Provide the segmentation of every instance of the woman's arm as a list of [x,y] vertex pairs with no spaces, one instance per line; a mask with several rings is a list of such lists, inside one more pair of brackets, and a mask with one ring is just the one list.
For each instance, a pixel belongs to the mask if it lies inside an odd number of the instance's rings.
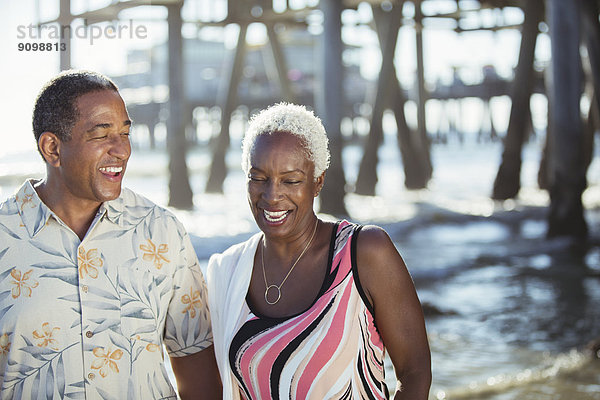
[[386,349],[393,363],[397,379],[402,383],[402,390],[396,393],[395,399],[427,400],[431,381],[431,367],[430,352],[422,310],[414,285],[403,260],[385,230],[375,226],[365,226],[359,233],[357,245],[357,265],[360,281],[374,309],[375,322],[383,340]]
[[171,357],[170,360],[176,378],[179,394],[182,400],[189,399],[222,399],[222,388],[215,357],[213,345],[199,352],[191,355],[180,357]]

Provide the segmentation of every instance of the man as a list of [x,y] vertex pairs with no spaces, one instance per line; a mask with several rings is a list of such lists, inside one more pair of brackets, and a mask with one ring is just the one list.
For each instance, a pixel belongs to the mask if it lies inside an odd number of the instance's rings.
[[140,399],[177,398],[164,367],[162,348],[167,346],[181,398],[219,398],[221,390],[213,350],[205,283],[189,238],[182,226],[171,213],[127,189],[120,188],[131,151],[129,136],[131,124],[125,105],[114,83],[102,75],[85,71],[67,71],[54,78],[40,91],[33,113],[33,131],[46,166],[46,177],[41,180],[27,180],[15,195],[0,205],[0,398],[36,398]]

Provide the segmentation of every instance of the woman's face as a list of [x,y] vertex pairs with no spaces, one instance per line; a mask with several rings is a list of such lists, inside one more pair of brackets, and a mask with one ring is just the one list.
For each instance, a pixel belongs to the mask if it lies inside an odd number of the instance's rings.
[[285,132],[277,132],[270,135],[261,135],[256,139],[255,144],[250,154],[250,168],[247,179],[247,190],[250,207],[259,228],[271,239],[286,239],[293,240],[312,228],[314,223],[313,201],[323,185],[324,173],[315,182],[314,175],[314,163],[308,159],[307,152],[303,146],[300,138]]

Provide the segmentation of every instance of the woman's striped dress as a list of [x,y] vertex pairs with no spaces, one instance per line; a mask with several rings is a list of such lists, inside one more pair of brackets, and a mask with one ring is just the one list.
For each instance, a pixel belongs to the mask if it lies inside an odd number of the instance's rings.
[[373,311],[360,285],[356,268],[356,238],[361,227],[342,220],[334,228],[329,254],[328,272],[316,300],[309,309],[299,315],[283,318],[270,318],[255,314],[245,302],[247,319],[235,336],[230,346],[229,359],[243,398],[250,399],[387,399],[387,389],[384,382],[384,345],[373,320]]

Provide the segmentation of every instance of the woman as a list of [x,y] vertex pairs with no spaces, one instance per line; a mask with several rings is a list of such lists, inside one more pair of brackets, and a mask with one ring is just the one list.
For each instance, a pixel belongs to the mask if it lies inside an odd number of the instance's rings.
[[250,207],[261,233],[210,258],[208,269],[209,301],[212,319],[215,350],[222,380],[225,399],[260,399],[279,398],[312,399],[387,398],[383,364],[386,350],[392,360],[401,390],[396,391],[395,399],[427,399],[431,380],[430,355],[422,312],[413,284],[402,259],[388,235],[380,228],[373,226],[360,227],[347,221],[327,222],[318,219],[313,210],[313,202],[323,186],[329,161],[328,140],[320,120],[302,106],[282,103],[264,110],[252,119],[243,142],[242,166],[247,176],[247,190]]

